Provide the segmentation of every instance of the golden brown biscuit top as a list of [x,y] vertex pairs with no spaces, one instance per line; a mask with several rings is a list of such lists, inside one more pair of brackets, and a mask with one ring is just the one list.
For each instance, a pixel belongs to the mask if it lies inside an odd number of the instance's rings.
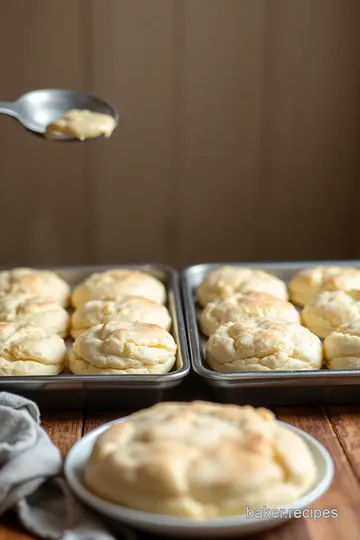
[[272,295],[278,298],[287,299],[287,291],[285,283],[276,277],[264,271],[242,267],[236,267],[226,266],[217,269],[209,273],[200,285],[197,292],[199,301],[203,305],[219,299],[225,299],[237,293],[264,292]]
[[20,317],[46,311],[62,309],[57,302],[36,297],[31,297],[20,295],[7,295],[0,298],[0,320],[10,322],[15,320]]
[[329,266],[317,266],[302,270],[294,275],[290,283],[290,288],[300,288],[304,286],[313,288],[317,290],[336,290],[360,289],[360,269],[351,267]]
[[33,325],[27,325],[16,327],[9,323],[0,323],[0,358],[10,361],[23,360],[29,360],[49,365],[63,362],[66,352],[66,347],[64,341],[57,335],[50,333],[44,329]]
[[344,324],[338,327],[335,332],[337,334],[341,334],[360,337],[360,318],[358,318],[350,322]]
[[103,324],[111,320],[126,319],[131,321],[138,320],[142,320],[141,317],[151,318],[151,315],[164,322],[164,326],[170,325],[171,320],[167,308],[163,305],[143,297],[132,296],[118,302],[97,300],[90,301],[82,305],[73,313],[72,320],[72,325],[74,329],[95,326],[98,324]]
[[74,289],[72,299],[74,306],[77,307],[91,300],[118,301],[124,300],[127,296],[141,296],[155,301],[159,303],[165,303],[166,297],[166,292],[163,283],[151,275],[141,271],[126,269],[113,269],[99,273],[95,273],[91,275]]
[[16,269],[0,272],[0,296],[11,295],[24,295],[51,299],[59,302],[62,304],[66,304],[70,291],[70,286],[52,271],[44,270],[38,270],[26,268],[16,268]]
[[174,357],[177,347],[172,335],[163,328],[152,324],[136,322],[122,322],[114,321],[93,327],[78,337],[74,342],[73,351],[76,356],[100,368],[124,369],[140,361],[144,365],[152,365],[165,362]]
[[98,438],[86,468],[96,467],[99,462],[104,461],[124,477],[134,479],[143,489],[147,489],[149,496],[176,497],[191,492],[206,500],[205,489],[213,500],[217,489],[219,498],[237,497],[242,506],[248,492],[260,489],[269,482],[286,481],[300,484],[304,475],[315,480],[315,466],[311,455],[303,441],[295,434],[285,429],[275,421],[274,415],[266,409],[200,402],[188,403],[161,403],[132,415],[124,422],[115,424]]
[[229,371],[290,370],[320,368],[322,361],[322,347],[320,339],[305,328],[299,324],[271,319],[247,319],[234,323],[228,323],[219,327],[209,340],[207,344],[207,359],[211,366],[218,371]]

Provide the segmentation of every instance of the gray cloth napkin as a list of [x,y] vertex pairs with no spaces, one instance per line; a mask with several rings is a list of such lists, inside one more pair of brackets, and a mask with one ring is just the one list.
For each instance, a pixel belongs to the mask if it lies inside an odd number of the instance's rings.
[[[107,531],[92,513],[91,514],[74,498],[61,474],[62,470],[62,461],[60,453],[40,425],[40,415],[37,406],[31,401],[22,397],[4,392],[0,392],[0,518],[9,508],[14,508],[23,526],[30,532],[40,537],[55,540],[116,540],[113,536]],[[125,529],[116,537],[121,539],[134,538],[133,533]]]

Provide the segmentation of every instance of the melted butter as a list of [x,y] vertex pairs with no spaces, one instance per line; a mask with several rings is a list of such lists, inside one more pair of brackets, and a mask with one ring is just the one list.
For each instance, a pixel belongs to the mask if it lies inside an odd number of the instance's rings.
[[115,128],[115,121],[113,117],[107,114],[98,113],[87,110],[82,110],[74,109],[68,111],[49,125],[46,131],[45,136],[50,139],[62,139],[70,137],[74,137],[82,141],[86,139],[91,139],[103,135],[107,138],[111,136]]

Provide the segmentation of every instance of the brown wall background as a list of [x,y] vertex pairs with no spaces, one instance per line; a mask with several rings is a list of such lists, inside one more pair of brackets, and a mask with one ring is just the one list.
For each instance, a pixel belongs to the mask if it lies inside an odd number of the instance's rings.
[[1,100],[14,100],[27,90],[44,87],[77,88],[100,94],[119,106],[121,125],[110,140],[78,144],[50,143],[31,136],[10,118],[0,117],[0,264],[13,265],[144,262],[153,261],[183,265],[205,260],[270,260],[360,257],[358,214],[360,186],[360,0],[61,0],[12,0],[3,4],[0,20]]

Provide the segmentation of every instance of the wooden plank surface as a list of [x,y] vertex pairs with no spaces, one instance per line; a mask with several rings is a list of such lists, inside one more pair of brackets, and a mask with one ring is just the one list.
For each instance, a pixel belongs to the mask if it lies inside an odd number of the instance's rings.
[[[360,431],[360,407],[337,406],[324,409],[316,407],[279,408],[275,411],[278,418],[310,433],[329,450],[334,460],[336,470],[334,482],[328,492],[318,501],[314,503],[313,508],[326,509],[337,509],[339,513],[338,519],[320,519],[316,521],[309,519],[294,520],[269,532],[251,537],[255,540],[328,540],[355,540],[360,528],[360,515],[357,510],[360,504],[359,461],[359,445],[356,434]],[[80,438],[82,433],[86,433],[107,422],[126,415],[131,411],[86,411],[84,419],[81,411],[44,412],[42,419],[43,426],[64,456],[75,441]],[[16,522],[14,517],[10,512],[0,524],[0,540],[28,540],[33,537],[23,532]]]
[[79,410],[62,410],[64,411],[46,412],[42,415],[41,422],[43,427],[55,445],[60,448],[61,453],[64,459],[68,452],[75,443],[75,442],[81,438],[83,430],[83,411]]
[[360,109],[359,0],[245,0],[62,0],[10,0],[0,19],[0,45],[2,52],[1,100],[13,100],[27,90],[44,87],[70,87],[93,91],[115,102],[120,112],[120,126],[111,139],[79,144],[49,143],[29,135],[14,120],[0,116],[1,229],[8,232],[1,239],[0,264],[15,265],[98,263],[155,260],[180,266],[206,260],[344,258],[357,257],[357,232],[349,215],[355,215],[360,191],[359,115]]
[[93,149],[91,178],[94,200],[92,207],[93,228],[91,241],[98,261],[117,263],[121,262],[168,261],[169,244],[172,239],[175,200],[172,196],[173,181],[171,175],[172,126],[173,90],[172,79],[174,66],[172,62],[173,36],[173,2],[168,0],[154,0],[147,2],[140,0],[91,0],[88,4],[93,23],[92,42],[92,80],[90,90],[113,101],[119,107],[120,121],[119,128],[109,140],[96,142]]
[[[346,540],[353,540],[357,538],[360,527],[360,515],[358,510],[360,502],[360,487],[358,479],[354,474],[351,466],[344,453],[342,446],[332,425],[323,409],[310,407],[303,407],[299,408],[281,408],[276,411],[278,418],[295,426],[309,433],[328,449],[335,463],[335,475],[333,483],[328,492],[318,501],[312,507],[322,509],[336,509],[340,516],[336,519],[321,519],[317,521],[310,519],[302,519],[299,525],[295,520],[292,527],[301,527],[302,533],[298,538],[304,539],[308,538],[312,540],[326,540],[340,538]],[[291,527],[288,532],[285,528],[283,540],[290,539]]]
[[[9,232],[1,237],[0,265],[35,265],[78,264],[88,262],[91,245],[89,225],[91,221],[89,198],[92,200],[91,184],[85,170],[87,157],[91,151],[91,145],[52,143],[30,135],[14,120],[1,115],[0,120],[0,198],[2,205],[0,216],[0,228]],[[0,40],[2,73],[0,101],[6,100],[13,101],[29,90],[41,88],[64,88],[85,89],[85,65],[83,60],[82,5],[83,0],[33,0],[29,2],[21,0],[10,0],[0,18]],[[14,214],[18,216],[14,224]]]

